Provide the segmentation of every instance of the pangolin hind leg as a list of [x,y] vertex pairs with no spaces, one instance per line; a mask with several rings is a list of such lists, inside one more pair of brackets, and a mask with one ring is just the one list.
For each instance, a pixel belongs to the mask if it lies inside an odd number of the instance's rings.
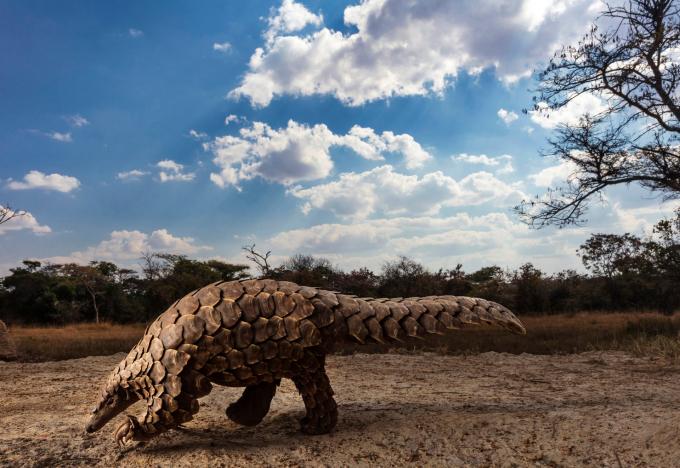
[[320,350],[306,350],[303,357],[291,371],[291,378],[303,398],[306,409],[306,415],[301,421],[301,432],[312,435],[329,433],[335,426],[337,422],[337,408],[330,382],[325,370],[325,353]]
[[240,398],[229,406],[226,411],[227,416],[233,421],[244,426],[254,426],[261,422],[268,412],[273,398],[280,380],[272,382],[263,382],[253,385],[247,386]]

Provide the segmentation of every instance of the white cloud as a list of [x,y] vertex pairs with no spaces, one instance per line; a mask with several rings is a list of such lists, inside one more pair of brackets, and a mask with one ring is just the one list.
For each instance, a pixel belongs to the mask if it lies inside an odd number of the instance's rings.
[[303,212],[308,213],[313,209],[327,210],[344,219],[364,219],[376,214],[389,215],[434,215],[447,206],[470,206],[492,202],[504,204],[511,200],[521,200],[525,195],[515,187],[502,182],[487,172],[477,172],[469,175],[458,181],[438,171],[425,174],[421,177],[414,175],[407,175],[395,172],[392,166],[384,165],[362,173],[344,173],[335,181],[306,188],[296,187],[289,190],[290,194],[305,201],[302,207]]
[[68,256],[52,257],[46,260],[57,263],[73,262],[80,263],[86,263],[93,260],[104,260],[116,262],[130,260],[138,260],[145,252],[160,252],[176,254],[193,255],[206,250],[211,250],[211,246],[197,245],[192,237],[177,237],[173,235],[166,229],[158,229],[149,234],[136,230],[121,230],[113,231],[108,239],[101,241],[98,245],[89,247],[85,250],[73,252]]
[[89,125],[90,123],[86,118],[78,114],[67,116],[65,118],[69,123],[70,124],[75,127],[83,127]]
[[615,202],[610,205],[614,223],[618,224],[621,228],[627,232],[642,234],[642,235],[651,233],[654,225],[662,218],[671,218],[675,210],[680,209],[680,201],[676,200],[672,200],[667,202],[640,207],[630,208],[626,208],[619,202]]
[[194,129],[190,129],[189,134],[189,136],[197,140],[200,140],[205,139],[208,137],[207,133],[195,130]]
[[192,181],[195,177],[195,172],[187,173],[183,172],[185,166],[172,160],[167,159],[158,162],[156,166],[162,170],[158,173],[160,182],[183,181]]
[[577,171],[577,166],[569,161],[563,161],[556,165],[548,167],[536,173],[529,175],[528,178],[538,187],[551,188],[568,181]]
[[399,218],[392,220],[382,219],[363,223],[351,224],[325,224],[313,226],[309,228],[297,229],[282,232],[272,237],[269,242],[272,247],[287,252],[297,252],[303,250],[319,253],[340,253],[362,251],[382,246],[389,242],[390,238],[399,234],[401,230],[395,223]]
[[277,9],[272,8],[270,16],[268,19],[268,27],[265,33],[265,39],[269,42],[273,41],[280,33],[290,33],[302,30],[309,25],[319,26],[323,23],[323,19],[322,15],[316,15],[307,10],[303,5],[292,0],[283,0],[281,6]]
[[513,173],[515,172],[515,170],[511,159],[508,159],[504,165],[500,168],[495,171],[495,173],[501,175]]
[[370,128],[355,126],[345,135],[336,135],[324,124],[309,126],[290,120],[286,128],[274,129],[262,122],[254,122],[251,126],[241,129],[238,136],[228,135],[216,138],[210,143],[204,144],[205,149],[212,151],[214,155],[213,162],[220,168],[220,172],[211,174],[210,179],[219,187],[234,186],[238,187],[240,181],[260,177],[270,181],[288,185],[299,182],[322,179],[328,176],[333,168],[333,162],[329,153],[331,146],[343,146],[351,149],[360,156],[369,160],[382,160],[388,152],[402,155],[406,167],[410,169],[422,166],[431,157],[411,135],[386,131],[379,134]]
[[[31,213],[27,212],[22,213],[1,224],[0,225],[0,236],[10,231],[29,230],[36,234],[46,234],[52,232],[50,227],[46,225],[41,225]],[[0,209],[4,210],[6,208],[0,205]]]
[[288,184],[300,181],[320,179],[329,175],[334,165],[328,152],[336,137],[324,124],[318,124],[311,127],[290,120],[286,128],[274,129],[261,122],[254,122],[250,127],[241,129],[239,136],[225,136],[215,138],[213,142],[206,145],[214,154],[214,163],[222,170],[218,173],[212,173],[210,177],[215,184],[221,187],[232,185],[237,186],[240,180],[247,180],[257,177],[284,184]]
[[531,229],[504,213],[492,213],[476,216],[464,212],[448,217],[415,216],[372,219],[350,224],[324,224],[281,232],[268,239],[266,244],[279,254],[306,253],[328,257],[343,268],[355,268],[359,265],[377,269],[387,260],[393,259],[398,255],[408,255],[426,264],[431,268],[451,267],[460,261],[468,271],[484,266],[496,264],[506,267],[516,267],[530,259],[540,267],[555,270],[578,267],[578,259],[573,253],[586,233],[575,229],[558,231],[549,236]]
[[188,254],[193,254],[203,250],[211,250],[211,248],[207,246],[196,246],[194,243],[194,239],[190,237],[176,237],[171,234],[165,229],[160,229],[152,232],[148,239],[148,244],[151,250],[156,251],[174,252]]
[[234,114],[230,114],[226,116],[224,121],[225,125],[228,125],[233,122],[234,123],[238,123],[245,122],[247,119],[244,117],[239,116]]
[[506,154],[495,157],[490,157],[484,154],[478,155],[464,153],[460,153],[462,154],[451,156],[451,159],[455,161],[459,161],[471,164],[478,164],[490,167],[496,167],[501,165],[503,166],[495,170],[496,174],[507,174],[515,172],[512,162],[513,159],[511,155]]
[[213,43],[213,50],[218,51],[216,52],[226,53],[230,52],[232,48],[232,45],[228,42],[225,42],[221,43]]
[[68,142],[73,142],[72,136],[70,132],[62,133],[54,131],[52,132],[45,133],[45,137],[46,136],[56,141],[69,143]]
[[405,164],[408,169],[415,169],[423,166],[426,161],[430,160],[433,157],[427,152],[414,140],[412,136],[407,134],[395,135],[391,132],[382,132],[382,138],[387,146],[387,151],[400,153],[404,155]]
[[119,172],[116,177],[117,179],[122,180],[137,180],[149,174],[149,172],[135,169],[129,171]]
[[591,94],[583,94],[574,98],[566,105],[560,109],[552,110],[548,109],[546,103],[542,102],[538,104],[539,109],[531,111],[529,113],[533,122],[544,128],[551,129],[555,128],[561,125],[574,125],[579,123],[579,119],[586,114],[591,115],[596,115],[606,110],[608,105],[600,98]]
[[373,160],[384,160],[383,153],[389,152],[403,154],[405,165],[408,169],[414,169],[424,166],[422,165],[433,157],[426,151],[422,147],[411,135],[407,134],[396,135],[392,132],[386,130],[379,135],[371,128],[354,125],[350,130],[347,135],[340,137],[337,144],[347,146],[366,159]]
[[[310,12],[302,4],[286,1],[271,16],[263,47],[257,48],[251,57],[248,70],[239,86],[229,94],[234,98],[246,97],[254,106],[267,106],[274,97],[286,94],[297,95],[331,94],[347,105],[357,106],[366,102],[398,96],[442,94],[462,70],[476,74],[487,68],[494,68],[498,77],[508,84],[531,75],[533,69],[561,45],[579,38],[597,13],[591,7],[598,0],[556,0],[551,2],[540,0],[482,0],[474,2],[367,0],[344,9],[344,23],[351,32],[345,33],[322,26],[322,18]],[[317,27],[312,33],[293,33],[311,24]],[[296,12],[288,16],[282,15],[281,10]]]
[[460,161],[472,164],[479,164],[487,166],[496,166],[500,165],[503,160],[513,159],[510,155],[502,155],[498,157],[490,157],[484,154],[478,155],[469,154],[465,153],[462,153],[456,156],[452,156],[452,159],[456,161]]
[[518,114],[513,111],[509,111],[505,109],[501,108],[500,108],[497,113],[498,117],[507,125],[509,125],[515,121],[519,118]]
[[79,187],[80,183],[77,178],[54,173],[48,175],[36,170],[32,170],[23,177],[23,182],[10,180],[7,187],[12,190],[42,189],[49,190],[53,190],[65,193],[71,192]]
[[143,36],[144,34],[145,33],[141,30],[133,28],[130,28],[128,31],[129,36],[133,38],[139,38]]

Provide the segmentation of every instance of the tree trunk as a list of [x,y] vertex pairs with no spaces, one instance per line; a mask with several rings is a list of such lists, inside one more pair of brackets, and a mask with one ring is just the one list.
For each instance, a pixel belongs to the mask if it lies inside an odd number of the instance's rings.
[[92,299],[94,311],[95,311],[95,323],[98,324],[100,323],[99,316],[99,312],[95,293],[92,291],[88,289],[88,291],[90,294]]

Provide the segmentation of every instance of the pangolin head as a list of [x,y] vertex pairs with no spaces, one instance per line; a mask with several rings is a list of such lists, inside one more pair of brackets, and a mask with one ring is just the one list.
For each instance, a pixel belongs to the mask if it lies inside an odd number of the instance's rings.
[[107,384],[101,391],[99,401],[91,411],[92,415],[86,426],[86,431],[90,433],[97,431],[102,427],[110,420],[136,402],[139,398],[134,392],[130,392],[117,384],[111,384],[115,379],[109,378]]

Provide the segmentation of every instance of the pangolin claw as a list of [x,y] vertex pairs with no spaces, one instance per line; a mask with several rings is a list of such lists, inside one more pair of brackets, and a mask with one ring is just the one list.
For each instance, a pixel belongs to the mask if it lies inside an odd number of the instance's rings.
[[126,420],[119,425],[114,434],[114,438],[117,444],[121,448],[123,448],[131,442],[133,441],[134,433],[136,422],[132,416],[128,416]]

